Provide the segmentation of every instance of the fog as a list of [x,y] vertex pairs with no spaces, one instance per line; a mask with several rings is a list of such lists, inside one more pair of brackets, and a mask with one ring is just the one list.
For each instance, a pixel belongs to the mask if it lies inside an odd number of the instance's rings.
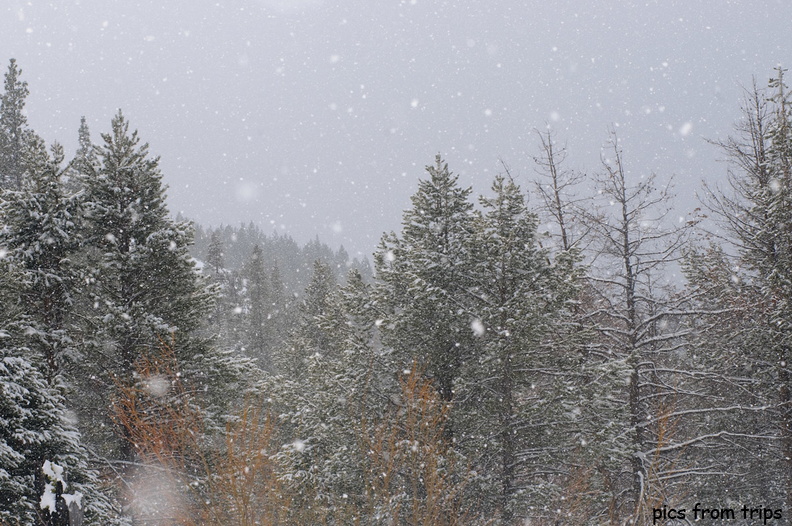
[[777,64],[789,64],[789,22],[792,18],[792,3],[780,0],[656,1],[593,0],[559,2],[386,0],[93,1],[29,2],[10,0],[0,12],[0,56],[17,59],[31,91],[27,106],[29,125],[43,137],[75,150],[80,116],[85,115],[95,140],[108,129],[112,115],[121,108],[161,160],[171,209],[207,226],[251,221],[305,241],[317,235],[332,246],[344,245],[353,255],[371,253],[383,231],[396,229],[425,166],[440,152],[464,184],[484,193],[504,160],[524,186],[535,176],[532,158],[538,151],[536,130],[551,127],[569,150],[568,167],[592,173],[599,169],[601,150],[610,128],[617,130],[630,175],[676,176],[681,216],[697,205],[693,195],[703,177],[715,182],[726,175],[720,152],[705,140],[728,136],[738,118],[743,86],[765,85]]

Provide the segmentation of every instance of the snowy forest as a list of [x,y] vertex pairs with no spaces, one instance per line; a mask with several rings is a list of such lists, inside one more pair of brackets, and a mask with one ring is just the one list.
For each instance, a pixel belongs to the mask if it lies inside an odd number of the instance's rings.
[[699,188],[701,207],[691,214],[675,209],[673,186],[633,165],[616,132],[605,133],[602,161],[585,173],[566,168],[564,141],[549,130],[535,133],[535,184],[520,186],[506,163],[481,196],[463,186],[441,156],[430,157],[398,232],[385,232],[370,263],[315,240],[301,246],[285,233],[265,233],[255,224],[209,228],[170,214],[158,159],[120,110],[97,139],[84,121],[75,127],[80,147],[69,160],[59,143],[49,145],[27,124],[25,106],[29,90],[18,63],[9,61],[0,106],[0,525],[596,525],[713,523],[726,518],[732,524],[792,524],[792,483],[792,101],[780,67],[769,81],[745,90],[741,118],[727,138],[714,144],[729,162],[718,185]]

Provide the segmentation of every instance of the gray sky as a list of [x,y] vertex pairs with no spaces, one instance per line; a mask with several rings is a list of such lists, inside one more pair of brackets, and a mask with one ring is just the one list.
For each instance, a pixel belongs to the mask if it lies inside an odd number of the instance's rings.
[[32,90],[27,109],[31,126],[48,141],[58,140],[74,151],[80,116],[85,114],[95,140],[108,129],[112,115],[121,108],[161,160],[171,208],[207,226],[252,221],[291,234],[301,243],[316,235],[333,246],[343,244],[353,253],[371,253],[384,230],[396,230],[426,165],[440,152],[465,184],[485,193],[503,158],[524,185],[535,176],[531,156],[538,153],[535,129],[550,125],[570,151],[568,167],[591,171],[599,169],[600,150],[610,125],[616,125],[630,173],[677,176],[680,214],[695,206],[690,196],[703,176],[715,181],[725,173],[718,151],[703,140],[727,136],[738,117],[742,85],[751,85],[753,75],[763,86],[777,64],[792,64],[789,30],[792,3],[787,0],[489,0],[186,0],[152,1],[66,0],[54,2],[6,0],[0,11],[0,60],[16,57]]

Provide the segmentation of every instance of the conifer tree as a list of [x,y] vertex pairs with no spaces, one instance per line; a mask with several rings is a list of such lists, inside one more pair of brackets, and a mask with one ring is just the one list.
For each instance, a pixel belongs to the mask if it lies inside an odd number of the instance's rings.
[[654,175],[631,182],[623,161],[623,155],[616,136],[611,134],[609,157],[603,158],[603,171],[597,179],[598,188],[608,203],[597,213],[588,212],[587,219],[599,245],[599,256],[590,273],[602,306],[597,313],[602,317],[596,327],[602,336],[602,343],[612,362],[614,375],[620,376],[626,387],[613,395],[623,398],[629,420],[620,424],[630,431],[622,434],[621,467],[618,462],[611,462],[616,474],[621,469],[626,476],[615,484],[626,489],[616,505],[619,516],[630,517],[633,523],[641,523],[651,512],[649,503],[661,500],[667,476],[678,469],[665,460],[679,454],[678,446],[669,446],[664,440],[674,440],[662,426],[676,418],[676,403],[683,404],[687,394],[678,380],[687,373],[672,365],[675,353],[687,332],[681,322],[685,315],[685,298],[668,290],[659,277],[660,272],[680,257],[680,249],[686,240],[688,223],[668,224],[666,218],[670,210],[668,186],[657,190]]
[[278,354],[277,365],[280,372],[292,378],[299,378],[303,377],[306,360],[315,354],[334,356],[339,351],[332,343],[333,335],[319,321],[330,315],[332,305],[331,300],[334,292],[338,286],[333,272],[329,266],[318,259],[314,264],[312,276],[301,301],[296,308],[294,325],[288,339]]
[[221,272],[224,267],[224,247],[219,230],[213,230],[207,252],[207,263],[211,268],[216,277]]
[[67,358],[75,359],[77,352],[72,337],[72,312],[75,302],[77,283],[80,271],[71,259],[80,248],[79,227],[80,204],[77,199],[65,196],[61,182],[63,154],[61,147],[57,144],[52,147],[52,157],[39,145],[35,155],[27,158],[28,169],[21,190],[4,190],[0,204],[0,219],[6,226],[0,233],[0,246],[6,247],[9,262],[15,266],[18,282],[17,300],[25,315],[28,339],[27,345],[39,355],[45,377],[51,386],[58,384]]
[[183,337],[188,342],[190,333],[199,328],[212,302],[211,294],[202,283],[186,250],[192,237],[189,224],[175,222],[169,218],[157,159],[148,156],[148,145],[140,146],[137,132],[129,133],[129,124],[120,112],[112,120],[112,133],[103,135],[104,144],[97,152],[100,163],[98,169],[85,177],[86,195],[87,242],[99,249],[97,284],[93,289],[108,322],[105,328],[118,346],[118,354],[123,368],[129,371],[139,349],[158,347],[157,336],[173,335],[179,341]]
[[250,356],[256,358],[265,370],[271,370],[272,366],[271,350],[269,344],[271,340],[270,334],[271,330],[271,313],[272,307],[269,278],[267,274],[260,245],[255,245],[252,253],[243,270],[243,274],[245,282],[246,298],[245,314],[247,318],[246,335],[246,350]]
[[97,160],[95,149],[91,140],[90,131],[84,116],[82,116],[78,132],[78,148],[65,173],[66,177],[64,185],[67,194],[75,194],[81,190],[81,174],[89,173],[93,168]]
[[[92,302],[85,317],[95,337],[92,353],[93,377],[97,379],[86,384],[84,390],[94,392],[114,392],[116,384],[131,385],[135,363],[144,355],[157,355],[163,341],[173,347],[185,373],[195,385],[203,385],[211,396],[241,388],[236,384],[243,376],[242,371],[250,364],[229,354],[217,353],[198,332],[212,308],[213,294],[196,270],[187,248],[191,241],[191,226],[186,223],[177,223],[169,218],[157,159],[149,157],[147,145],[140,145],[136,131],[130,134],[128,123],[120,112],[113,118],[111,133],[102,135],[104,143],[97,151],[98,164],[85,175],[85,235],[90,266],[95,269],[90,290]],[[129,443],[121,442],[119,454],[126,460],[133,458]],[[101,412],[95,406],[106,401],[95,398],[87,401],[86,411]],[[218,399],[203,401],[209,411],[222,411],[222,406],[212,406]]]
[[29,90],[26,82],[20,79],[22,71],[17,65],[15,59],[11,59],[6,73],[4,77],[4,92],[0,99],[0,188],[20,189],[22,185],[24,166],[24,152],[27,143],[36,136],[27,126],[27,119],[23,111]]
[[0,522],[11,524],[43,524],[38,518],[41,513],[40,501],[44,485],[42,469],[45,459],[63,466],[67,476],[69,494],[81,494],[81,504],[87,524],[126,524],[107,496],[100,491],[102,484],[96,471],[88,467],[86,451],[82,447],[79,434],[66,419],[63,398],[53,390],[35,367],[25,358],[23,348],[10,349],[4,346],[0,351]]
[[[458,179],[438,155],[434,164],[426,167],[428,179],[420,181],[417,193],[411,197],[413,207],[404,213],[402,235],[391,234],[384,236],[375,257],[378,305],[383,317],[382,330],[384,343],[394,348],[408,364],[413,357],[426,366],[426,373],[433,377],[444,403],[454,399],[454,385],[471,346],[470,316],[467,307],[466,276],[469,259],[467,252],[471,228],[473,204],[468,200],[472,189],[459,187]],[[447,427],[447,434],[453,433],[453,423]]]
[[[43,524],[39,518],[41,511],[40,503],[44,487],[44,475],[41,471],[45,461],[55,462],[65,469],[70,495],[82,494],[81,510],[87,522],[114,525],[125,524],[97,472],[89,467],[88,454],[66,406],[60,377],[56,378],[57,384],[47,380],[37,364],[46,365],[38,349],[27,347],[28,342],[38,343],[37,339],[31,337],[31,316],[19,301],[2,301],[0,305],[0,524]],[[13,258],[0,258],[0,297],[6,299],[23,297],[29,286],[24,280],[28,271]]]
[[273,349],[279,348],[287,338],[290,325],[290,320],[291,306],[288,299],[285,286],[281,278],[280,270],[278,265],[274,264],[269,275],[271,307],[271,345]]
[[457,385],[459,424],[464,433],[458,440],[469,458],[475,458],[478,470],[488,475],[478,485],[490,510],[499,510],[501,524],[508,525],[518,518],[526,519],[530,505],[539,506],[553,495],[550,473],[556,468],[557,454],[551,453],[564,446],[559,440],[565,419],[563,406],[559,401],[567,392],[557,381],[569,367],[565,357],[548,344],[553,326],[561,319],[559,313],[574,294],[573,269],[569,258],[559,258],[558,264],[551,265],[547,252],[538,246],[536,216],[527,210],[520,188],[510,179],[498,175],[492,186],[493,198],[481,198],[482,212],[477,213],[469,243],[470,258],[469,291],[474,299],[469,331],[476,336],[477,354],[466,361]]
[[365,451],[361,450],[361,427],[382,415],[387,403],[387,374],[377,359],[372,342],[374,322],[370,306],[370,293],[357,271],[351,270],[344,288],[336,288],[328,278],[332,275],[327,265],[317,262],[311,290],[300,310],[300,322],[283,350],[284,374],[268,378],[265,383],[275,410],[281,417],[285,445],[278,457],[284,468],[283,477],[299,497],[295,506],[318,517],[325,516],[346,524],[351,520],[345,513],[362,516],[361,501],[367,490],[363,484],[363,466]]

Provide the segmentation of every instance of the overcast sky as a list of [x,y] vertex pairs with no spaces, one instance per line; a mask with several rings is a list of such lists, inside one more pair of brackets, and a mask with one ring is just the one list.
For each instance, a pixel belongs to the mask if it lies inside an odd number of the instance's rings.
[[171,208],[205,225],[252,222],[293,235],[301,243],[316,235],[333,246],[344,245],[353,253],[371,253],[383,231],[397,229],[426,166],[438,152],[476,193],[486,192],[503,158],[524,186],[534,177],[532,156],[538,153],[535,129],[550,125],[569,149],[569,167],[594,173],[609,126],[616,126],[630,173],[677,177],[680,215],[695,205],[690,196],[704,176],[715,181],[726,173],[718,151],[703,140],[727,136],[739,115],[741,87],[750,85],[754,76],[764,86],[778,64],[792,64],[790,30],[792,3],[787,0],[446,0],[186,0],[152,1],[64,0],[55,2],[6,0],[0,11],[0,60],[17,59],[31,90],[27,108],[30,125],[48,141],[60,140],[70,152],[75,149],[80,116],[85,115],[95,139],[108,130],[111,117],[120,107],[161,160]]

